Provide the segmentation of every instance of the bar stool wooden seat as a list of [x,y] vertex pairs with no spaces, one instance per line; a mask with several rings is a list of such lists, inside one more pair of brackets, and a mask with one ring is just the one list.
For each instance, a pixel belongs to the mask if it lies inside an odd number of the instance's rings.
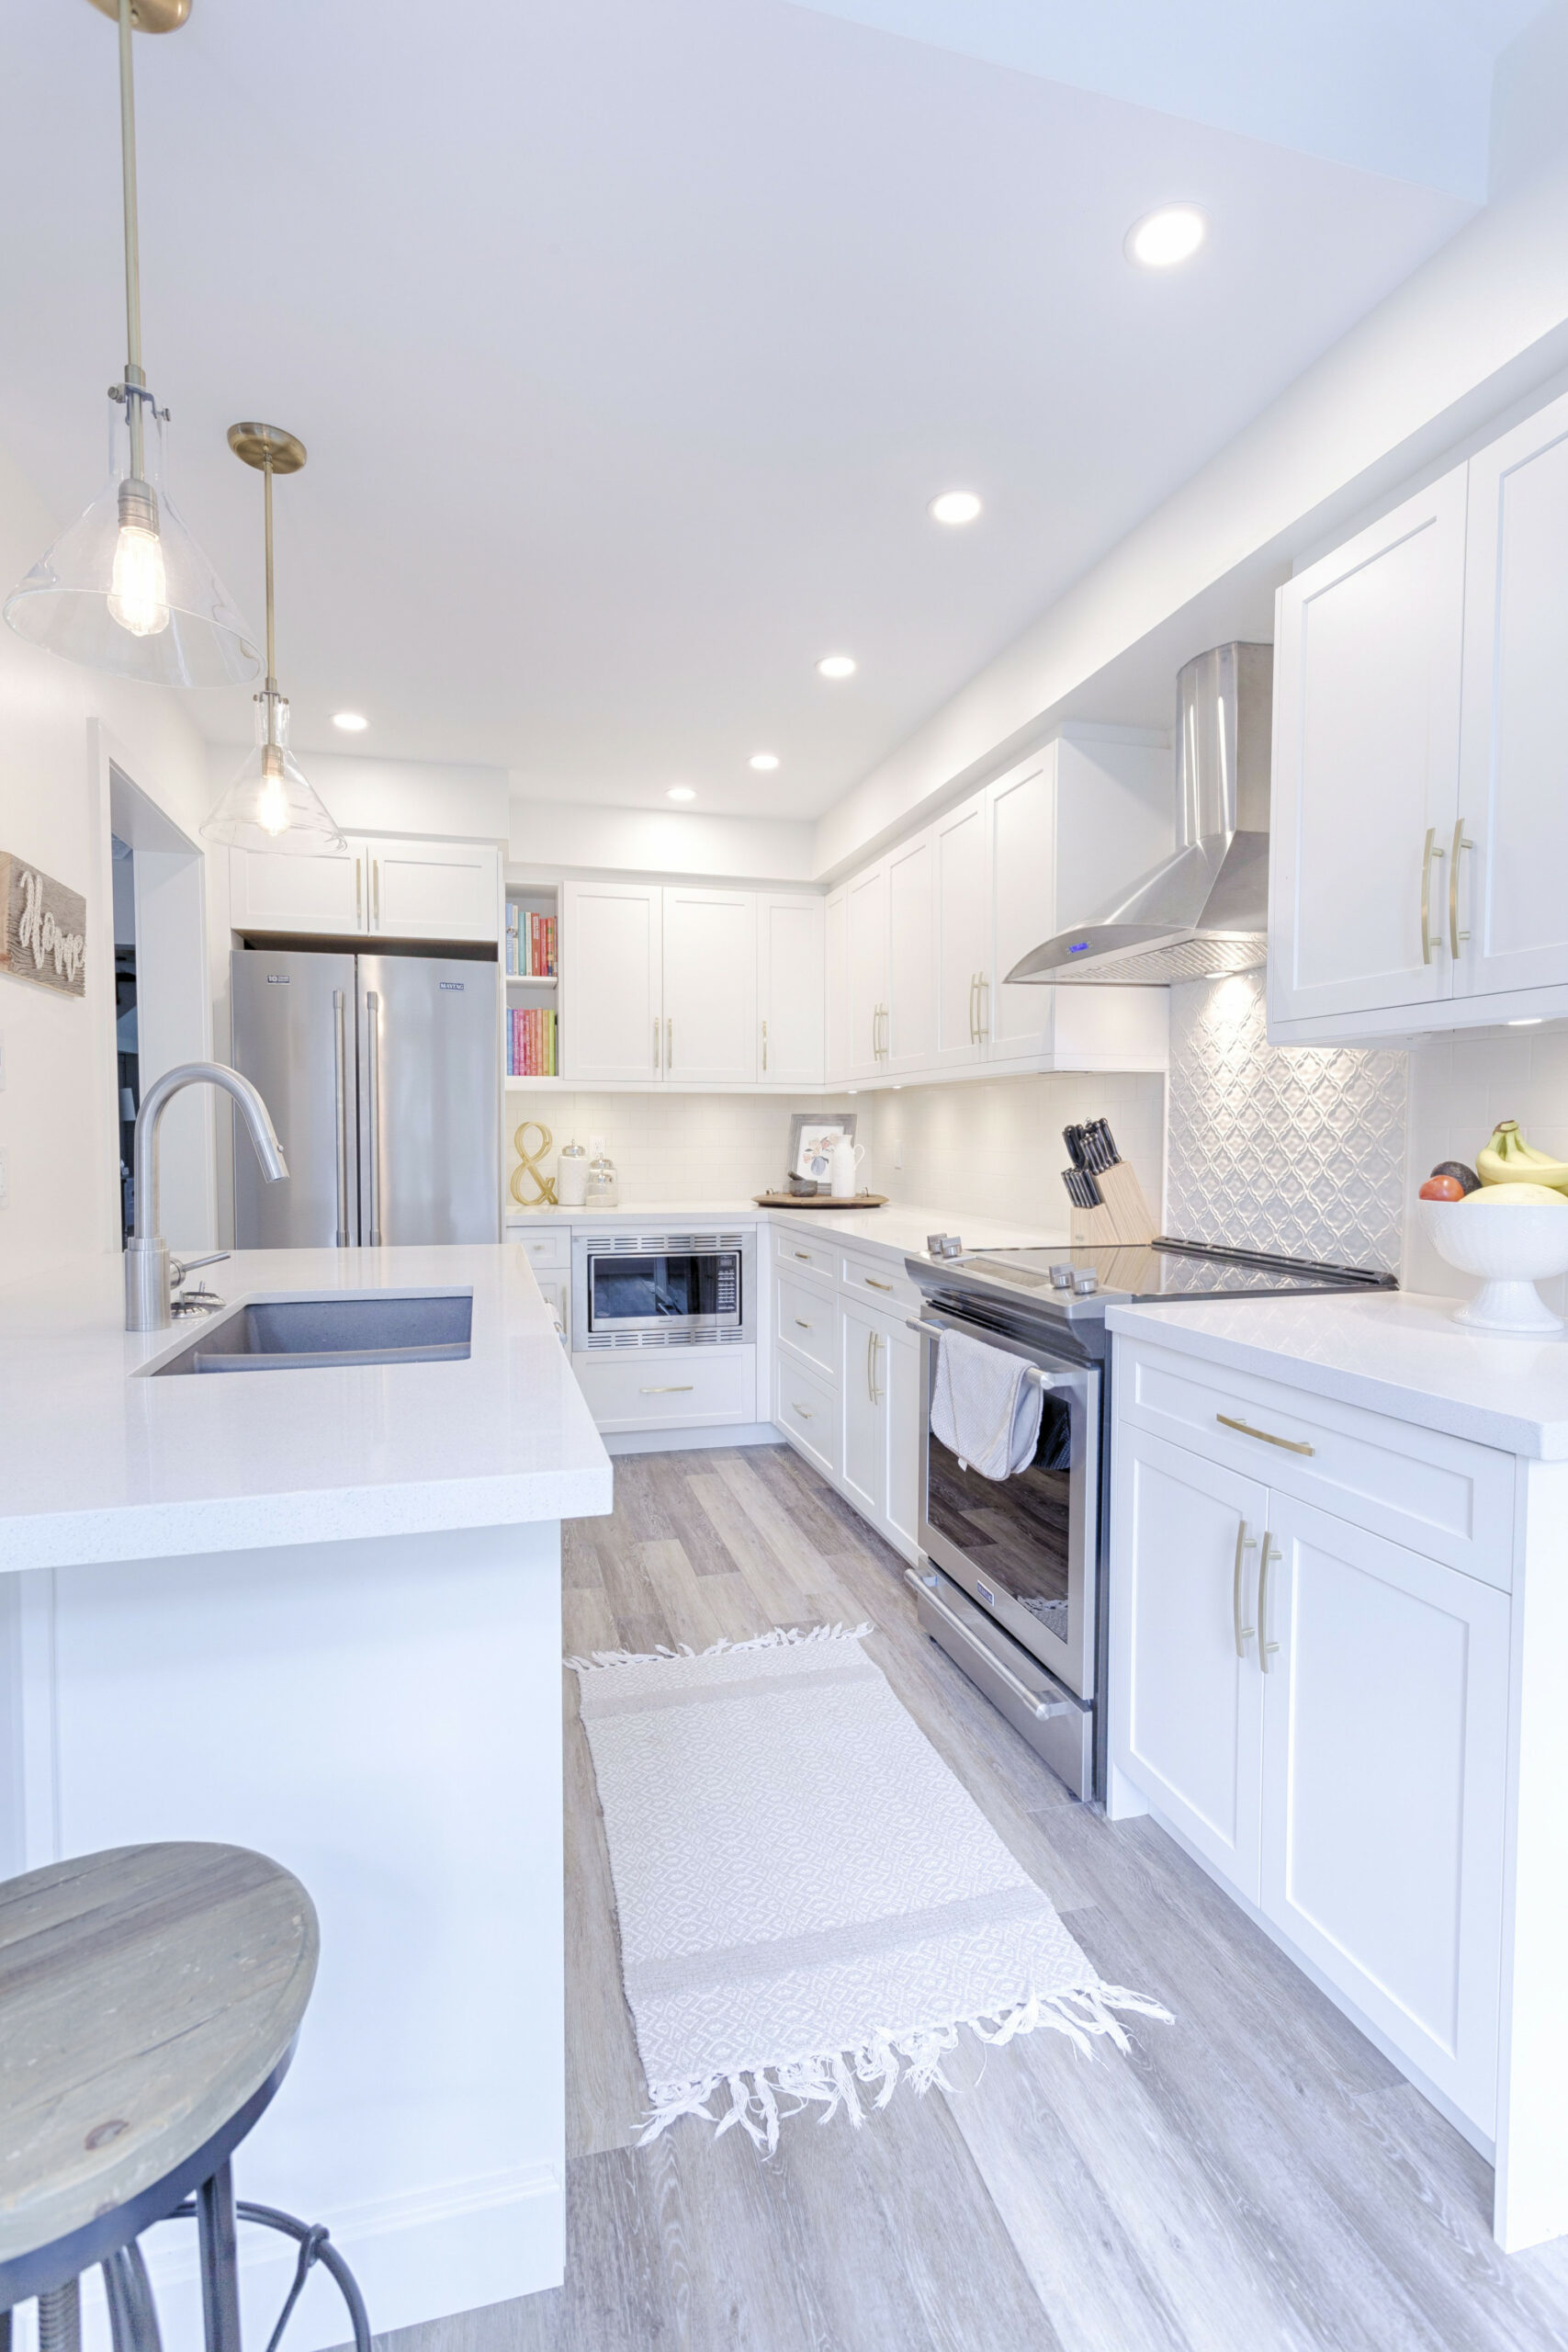
[[265,1856],[224,1844],[169,1843],[116,1849],[55,1864],[0,1884],[0,2314],[38,2297],[45,2352],[69,2352],[79,2329],[76,2281],[95,2263],[103,2267],[116,2352],[153,2352],[160,2339],[138,2234],[195,2197],[208,2352],[241,2352],[231,2154],[271,2101],[287,2072],[315,1975],[320,1938],[314,1908],[301,1883]]

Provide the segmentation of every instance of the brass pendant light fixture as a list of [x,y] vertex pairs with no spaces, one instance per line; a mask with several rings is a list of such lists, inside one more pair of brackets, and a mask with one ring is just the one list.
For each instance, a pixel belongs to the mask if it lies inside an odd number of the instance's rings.
[[156,35],[176,30],[189,16],[190,0],[91,0],[118,25],[127,337],[124,379],[109,390],[110,479],[99,495],[32,568],[6,601],[5,619],[22,638],[75,662],[146,683],[195,688],[248,682],[260,671],[259,653],[226,592],[171,503],[163,481],[164,431],[169,412],[158,408],[142,368],[132,56],[132,30]]
[[262,471],[264,481],[265,596],[265,677],[263,691],[254,697],[257,707],[257,742],[215,810],[200,830],[212,842],[254,851],[314,855],[346,853],[347,842],[288,750],[288,704],[277,687],[275,650],[273,483],[275,475],[290,475],[304,468],[307,453],[299,437],[282,428],[260,423],[240,423],[229,428],[228,444],[243,463]]

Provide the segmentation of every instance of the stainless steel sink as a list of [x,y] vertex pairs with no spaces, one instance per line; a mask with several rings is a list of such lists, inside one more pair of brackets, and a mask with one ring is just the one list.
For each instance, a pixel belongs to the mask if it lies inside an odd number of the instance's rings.
[[255,1297],[204,1324],[181,1350],[147,1371],[153,1376],[460,1361],[470,1357],[472,1291],[408,1291],[375,1290]]

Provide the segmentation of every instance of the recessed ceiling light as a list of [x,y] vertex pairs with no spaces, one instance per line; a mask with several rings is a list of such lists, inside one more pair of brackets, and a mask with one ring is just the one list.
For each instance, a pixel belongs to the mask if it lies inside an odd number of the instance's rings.
[[694,788],[684,785],[678,785],[669,788],[668,796],[671,800],[683,803],[693,801],[695,797]]
[[819,660],[817,665],[818,673],[828,680],[842,680],[853,675],[857,668],[856,661],[846,654],[831,654]]
[[366,717],[356,712],[344,710],[333,714],[333,722],[336,728],[345,732],[355,733],[366,731],[369,723]]
[[1124,248],[1129,259],[1147,268],[1159,269],[1176,266],[1190,258],[1205,240],[1209,226],[1206,215],[1196,205],[1179,204],[1161,208],[1139,220],[1128,232]]
[[953,526],[964,525],[976,519],[982,510],[982,502],[976,494],[969,491],[954,490],[941,494],[931,501],[928,509],[930,515],[939,523]]
[[751,769],[758,772],[773,772],[780,766],[780,761],[778,755],[764,751],[752,755],[748,763]]

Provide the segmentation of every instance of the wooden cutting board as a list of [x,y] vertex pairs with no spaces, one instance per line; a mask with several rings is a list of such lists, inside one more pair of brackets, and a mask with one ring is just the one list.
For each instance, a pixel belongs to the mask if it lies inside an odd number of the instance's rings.
[[836,1198],[824,1194],[802,1196],[785,1193],[771,1193],[752,1197],[758,1205],[769,1208],[812,1210],[862,1210],[887,1204],[888,1196],[862,1193],[846,1198]]

